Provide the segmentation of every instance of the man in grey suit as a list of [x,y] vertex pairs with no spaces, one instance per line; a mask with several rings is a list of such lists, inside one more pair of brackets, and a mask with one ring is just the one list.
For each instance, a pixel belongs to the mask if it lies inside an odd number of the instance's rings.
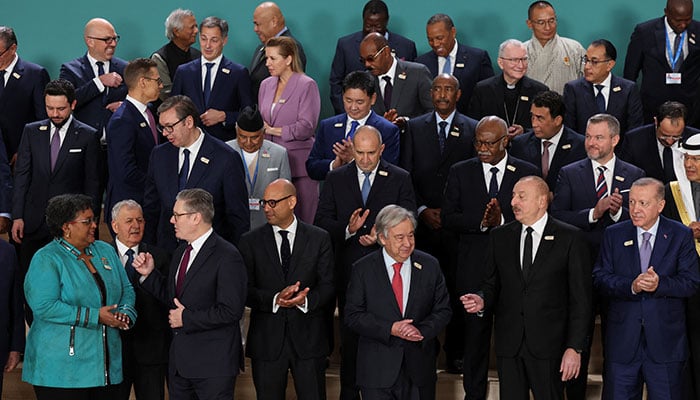
[[257,108],[246,107],[239,114],[236,125],[237,138],[226,143],[240,154],[246,170],[246,184],[249,196],[250,226],[251,230],[263,225],[267,222],[263,209],[260,203],[266,187],[273,181],[280,178],[291,180],[291,173],[286,148],[264,139],[264,122]]

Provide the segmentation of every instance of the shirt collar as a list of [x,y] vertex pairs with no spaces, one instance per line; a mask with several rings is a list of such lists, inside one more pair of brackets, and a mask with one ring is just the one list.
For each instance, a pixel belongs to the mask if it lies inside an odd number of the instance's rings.
[[616,160],[616,157],[613,153],[613,157],[607,162],[608,163],[602,164],[595,160],[591,160],[594,170],[595,170],[600,166],[605,166],[607,169],[607,171],[613,171]]
[[6,82],[8,81],[9,77],[9,76],[14,69],[16,64],[17,64],[19,58],[17,54],[15,54],[15,56],[13,60],[5,69],[6,74],[5,77]]
[[134,98],[128,95],[127,94],[126,99],[127,100],[133,104],[141,114],[142,114],[146,113],[147,105],[142,103]]
[[360,124],[358,125],[361,126],[366,125],[366,121],[368,120],[372,113],[372,112],[371,108],[370,111],[366,116],[361,119],[356,120],[352,119],[346,112],[347,119],[346,117],[346,125],[352,124],[351,123],[352,121],[356,121]]
[[637,237],[640,238],[643,232],[648,232],[655,238],[657,233],[660,219],[658,216],[655,222],[650,229],[646,231],[644,230],[640,227],[636,227]]
[[138,252],[139,245],[136,245],[130,248],[123,243],[117,238],[115,238],[115,243],[117,247],[119,257],[126,256],[126,254],[125,254],[127,250],[132,249],[133,249],[136,255]]
[[190,243],[189,244],[191,245],[194,252],[197,253],[200,251],[203,245],[213,232],[213,228],[210,227],[205,233]]
[[389,76],[391,79],[392,85],[395,85],[396,82],[395,75],[396,77],[397,60],[396,58],[392,56],[392,64],[388,71],[380,77],[382,78],[385,76]]
[[[98,60],[91,56],[88,51],[88,53],[86,53],[88,59],[90,63],[93,68],[98,68],[96,67]],[[110,62],[108,59],[107,61],[103,61],[104,67],[105,72],[109,72],[109,68]]]
[[506,155],[495,165],[494,165],[487,163],[482,162],[482,166],[484,170],[485,173],[488,172],[490,173],[490,169],[493,167],[497,167],[499,173],[504,173],[504,171],[506,167],[508,159],[508,154],[506,151]]
[[212,69],[216,69],[216,68],[220,63],[223,57],[223,53],[213,60],[210,61],[206,59],[203,55],[200,57],[202,69],[206,69],[206,63],[214,63],[214,65]]
[[[546,211],[543,216],[534,223],[531,225],[529,225],[533,230],[536,233],[541,236],[542,236],[548,219],[548,214]],[[522,224],[522,229],[521,233],[524,233],[527,227],[526,225]]]
[[[291,224],[286,228],[283,229],[288,232],[290,233],[288,234],[295,235],[297,230],[298,224],[298,222],[295,216],[293,214],[293,220]],[[273,232],[276,238],[276,235],[277,237],[279,231],[283,230],[282,228],[276,225],[272,225]]]

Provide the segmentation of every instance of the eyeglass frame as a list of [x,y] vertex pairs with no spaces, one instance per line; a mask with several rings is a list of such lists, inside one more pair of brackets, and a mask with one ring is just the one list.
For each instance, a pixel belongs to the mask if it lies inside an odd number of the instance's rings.
[[366,59],[360,56],[359,59],[360,63],[363,65],[367,62],[374,62],[379,55],[384,49],[389,47],[389,45],[385,45],[373,55],[366,58]]
[[546,25],[557,25],[558,21],[556,17],[545,20],[530,20],[531,23],[540,27],[542,27]]
[[480,141],[476,139],[473,140],[474,147],[477,149],[481,148],[484,144],[486,147],[490,148],[501,142],[502,140],[508,136],[507,134],[502,136],[494,141],[488,142],[490,141]]
[[174,211],[173,210],[172,216],[175,220],[176,221],[177,221],[179,217],[195,214],[198,212],[193,212],[177,213]]
[[146,76],[142,76],[142,78],[143,78],[150,81],[156,81],[159,86],[163,84],[163,81],[161,77],[155,78],[148,77]]
[[174,131],[174,127],[185,120],[189,115],[186,115],[186,116],[180,119],[174,123],[169,125],[161,125],[160,123],[156,124],[158,132],[162,134],[170,134]]
[[592,60],[587,58],[587,56],[582,56],[581,59],[581,65],[585,65],[590,63],[593,67],[596,67],[597,65],[611,61],[614,61],[610,58],[601,60]]
[[529,57],[527,56],[520,58],[508,58],[499,56],[498,58],[509,62],[513,64],[513,65],[517,65],[521,63],[524,65],[529,63]]
[[94,217],[90,218],[88,218],[80,220],[74,220],[68,222],[70,223],[80,223],[86,226],[89,226],[97,223],[97,219]]
[[272,209],[274,209],[277,205],[279,203],[282,201],[287,199],[293,196],[293,194],[291,194],[279,199],[270,199],[268,200],[264,199],[260,199],[260,208],[264,208],[266,204]]
[[89,38],[94,40],[98,40],[102,41],[107,45],[111,43],[111,42],[118,43],[120,40],[120,35],[116,35],[114,36],[104,37],[86,36]]

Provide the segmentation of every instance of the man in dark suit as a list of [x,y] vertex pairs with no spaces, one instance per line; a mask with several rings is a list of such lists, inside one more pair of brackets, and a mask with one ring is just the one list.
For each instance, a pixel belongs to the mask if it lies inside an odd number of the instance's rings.
[[628,139],[622,147],[619,153],[620,158],[644,170],[646,175],[667,183],[677,180],[683,173],[682,155],[679,151],[681,142],[691,136],[700,132],[694,128],[686,126],[687,108],[679,102],[667,101],[660,106],[652,124],[642,126],[629,132]]
[[373,106],[373,110],[401,128],[405,126],[407,119],[420,115],[433,109],[430,94],[430,73],[424,65],[395,58],[385,37],[375,32],[367,35],[360,44],[360,57],[365,67],[375,78],[375,85],[379,88],[377,100]]
[[393,398],[397,399],[416,398],[423,400],[435,400],[436,362],[438,350],[437,336],[447,324],[451,315],[448,294],[438,261],[427,253],[415,249],[414,235],[416,224],[413,212],[396,205],[388,205],[380,211],[376,219],[377,239],[383,248],[364,257],[353,265],[345,312],[347,326],[360,335],[358,351],[357,380],[363,399],[370,400]]
[[120,332],[122,340],[122,364],[124,379],[120,386],[121,400],[129,400],[132,384],[137,399],[164,400],[164,389],[168,363],[168,350],[170,343],[170,332],[168,324],[168,311],[167,307],[137,283],[139,275],[132,266],[134,257],[140,253],[150,253],[154,260],[155,267],[162,275],[167,276],[170,262],[170,255],[162,249],[142,242],[145,224],[141,207],[136,201],[130,199],[120,201],[111,208],[111,227],[116,236],[114,246],[122,262],[136,294],[135,306],[140,320],[132,329]]
[[168,274],[164,275],[155,269],[154,257],[149,253],[141,253],[135,258],[133,266],[141,276],[140,280],[143,287],[171,308],[168,319],[174,335],[170,348],[168,390],[171,399],[206,399],[229,400],[233,398],[236,377],[243,366],[243,359],[240,323],[244,311],[247,289],[247,274],[243,260],[237,248],[213,231],[212,226],[215,210],[212,196],[203,189],[187,189],[178,193],[172,212],[171,221],[178,236],[183,242],[173,254]]
[[20,354],[24,351],[25,339],[25,328],[23,306],[22,276],[19,269],[15,249],[5,241],[0,238],[0,276],[0,365],[3,369],[0,373],[0,393],[2,393],[3,379],[4,372],[11,372],[20,363]]
[[434,78],[442,73],[454,75],[458,80],[461,93],[456,109],[463,114],[467,113],[470,100],[476,83],[494,75],[492,63],[488,54],[485,50],[467,46],[457,42],[456,37],[456,29],[451,18],[445,14],[435,14],[428,20],[426,30],[428,42],[432,50],[418,57],[415,62],[426,65]]
[[528,65],[528,56],[526,46],[521,42],[514,39],[508,39],[499,45],[498,64],[503,73],[478,82],[473,92],[469,107],[468,115],[478,120],[489,115],[498,116],[505,120],[508,126],[508,132],[510,136],[518,135],[531,127],[529,112],[532,100],[536,94],[548,90],[547,86],[526,76]]
[[634,182],[629,197],[631,220],[612,226],[606,230],[601,247],[601,254],[593,270],[595,285],[602,293],[610,298],[608,325],[606,330],[604,398],[641,398],[644,383],[650,398],[680,399],[689,397],[684,393],[688,350],[685,315],[687,298],[695,294],[700,284],[697,255],[691,230],[679,222],[669,220],[659,214],[665,206],[663,184],[654,178],[644,178]]
[[21,59],[17,54],[17,38],[12,27],[0,26],[0,46],[2,50],[0,54],[0,111],[0,129],[6,150],[6,155],[14,166],[17,150],[25,124],[47,118],[45,107],[43,91],[50,79],[47,70],[36,64]]
[[333,256],[329,234],[321,229],[303,222],[293,216],[296,203],[296,190],[290,180],[278,179],[268,185],[262,200],[268,223],[244,235],[241,239],[240,250],[248,271],[248,293],[247,304],[251,309],[250,329],[247,336],[246,355],[252,359],[253,379],[258,399],[281,399],[285,397],[288,371],[291,370],[298,399],[326,399],[325,371],[326,358],[332,351],[329,345],[329,338],[332,333],[327,331],[325,324],[325,311],[334,301],[333,270]]
[[168,251],[174,250],[177,244],[175,232],[169,222],[176,194],[181,190],[187,188],[201,188],[206,190],[212,195],[217,216],[213,224],[215,231],[222,237],[235,245],[243,233],[249,230],[250,218],[244,168],[240,155],[224,143],[198,128],[198,112],[193,102],[185,96],[172,96],[158,107],[160,130],[169,142],[156,147],[151,153],[145,187],[144,202],[144,213],[146,220],[146,242],[154,243]]
[[[485,399],[486,395],[492,315],[489,311],[483,319],[465,314],[459,300],[460,295],[479,290],[481,281],[486,277],[484,263],[490,229],[515,219],[510,204],[513,187],[520,177],[538,174],[537,169],[534,165],[511,156],[506,151],[509,139],[506,122],[496,116],[484,117],[477,125],[474,146],[478,156],[455,164],[450,169],[445,190],[441,213],[443,228],[458,236],[458,244],[452,246],[451,254],[455,264],[451,269],[442,269],[448,271],[446,278],[451,295],[453,310],[463,321],[453,319],[454,335],[460,334],[463,339],[463,383],[467,399]],[[457,356],[461,353],[451,354],[447,355]]]
[[516,220],[502,227],[494,229],[490,235],[486,261],[487,274],[481,292],[467,294],[461,297],[465,310],[471,314],[492,310],[495,316],[495,342],[498,367],[500,397],[504,399],[528,398],[531,389],[536,399],[564,399],[563,383],[579,375],[581,368],[581,352],[587,345],[587,328],[592,316],[592,290],[590,257],[588,249],[577,229],[548,216],[549,189],[545,181],[538,177],[526,177],[520,179],[513,189],[512,205]]
[[691,106],[696,94],[700,75],[700,22],[693,20],[693,0],[667,0],[664,10],[664,17],[654,19],[638,24],[631,35],[624,66],[624,77],[635,82],[641,72],[643,76],[641,86],[641,93],[644,116],[644,123],[651,123],[655,112],[662,103],[669,100],[681,102],[687,106]]
[[11,230],[12,222],[12,218],[11,213],[13,204],[12,203],[13,190],[14,184],[13,177],[8,158],[6,154],[4,142],[0,139],[0,233],[6,233]]
[[547,91],[537,94],[533,99],[531,107],[531,122],[533,127],[531,131],[512,139],[510,152],[513,156],[529,162],[539,167],[540,175],[547,182],[551,193],[555,192],[555,188],[560,169],[568,164],[585,158],[584,136],[564,125],[565,105],[564,100],[561,95],[553,91]]
[[97,212],[101,206],[101,198],[99,190],[98,164],[100,155],[99,144],[99,134],[91,127],[77,120],[71,113],[76,106],[76,92],[71,82],[61,79],[49,82],[44,90],[46,109],[49,119],[26,124],[20,144],[15,171],[15,184],[12,205],[12,237],[14,241],[21,244],[19,254],[20,267],[24,277],[33,254],[52,240],[45,222],[45,210],[50,198],[59,194],[74,193],[88,194],[93,200],[93,211]]
[[563,93],[566,106],[564,124],[578,132],[585,132],[587,121],[594,114],[605,113],[615,116],[621,124],[621,144],[624,143],[624,137],[628,131],[642,125],[643,121],[641,98],[636,83],[614,75],[611,72],[616,63],[617,52],[614,46],[609,40],[599,39],[592,42],[587,49],[583,67],[584,77],[566,83]]
[[177,68],[172,87],[171,95],[186,95],[193,101],[197,108],[202,125],[215,137],[223,141],[227,141],[235,138],[235,124],[240,109],[254,104],[252,97],[250,77],[246,68],[224,57],[222,53],[228,39],[228,24],[225,20],[212,16],[204,19],[200,24],[200,46],[202,57],[182,65]]
[[417,53],[415,44],[412,40],[393,32],[388,32],[387,27],[389,19],[388,6],[381,0],[369,0],[364,6],[362,13],[363,24],[362,30],[340,38],[337,42],[335,53],[332,63],[329,81],[331,102],[336,114],[340,114],[344,111],[342,96],[342,83],[346,75],[354,71],[360,71],[365,69],[365,65],[360,59],[360,43],[369,33],[376,32],[387,38],[391,52],[400,60],[411,61],[415,60]]
[[159,97],[162,102],[169,97],[171,92],[173,79],[177,68],[181,65],[201,57],[201,51],[191,46],[196,42],[198,30],[196,19],[194,13],[190,10],[184,10],[179,8],[172,11],[166,19],[165,24],[165,32],[169,42],[153,53],[150,58],[156,62],[159,75],[163,83]]
[[265,49],[265,45],[270,38],[281,36],[291,37],[295,42],[303,71],[306,66],[306,57],[301,43],[295,38],[294,38],[286,24],[285,19],[278,5],[273,2],[265,1],[256,7],[253,14],[254,31],[257,35],[261,43],[255,49],[249,69],[252,87],[253,102],[257,103],[258,95],[260,84],[264,79],[270,76],[269,70],[266,65]]
[[307,172],[312,179],[321,181],[325,179],[328,172],[352,161],[354,157],[352,146],[352,139],[358,128],[363,125],[369,125],[380,131],[384,148],[382,159],[392,164],[398,164],[400,148],[400,133],[398,127],[371,110],[377,99],[375,78],[366,71],[353,71],[347,75],[343,82],[343,104],[346,112],[321,121],[317,130],[313,147],[306,162]]
[[130,62],[124,70],[124,80],[129,90],[128,94],[125,100],[112,116],[106,127],[106,132],[108,163],[110,172],[105,203],[105,222],[109,224],[111,216],[110,211],[117,202],[126,199],[131,199],[140,204],[143,203],[143,196],[150,154],[152,149],[159,144],[162,136],[158,133],[156,121],[149,103],[157,100],[162,86],[162,82],[155,62],[150,59],[139,58]]
[[353,139],[354,161],[330,172],[323,187],[314,224],[329,232],[335,248],[335,276],[341,324],[341,399],[358,398],[356,379],[357,336],[347,328],[344,309],[346,298],[345,294],[351,273],[351,267],[354,262],[377,249],[375,229],[375,219],[379,211],[388,204],[395,204],[412,211],[417,208],[409,174],[405,171],[381,159],[382,152],[384,148],[380,134],[376,128],[366,125],[358,129]]

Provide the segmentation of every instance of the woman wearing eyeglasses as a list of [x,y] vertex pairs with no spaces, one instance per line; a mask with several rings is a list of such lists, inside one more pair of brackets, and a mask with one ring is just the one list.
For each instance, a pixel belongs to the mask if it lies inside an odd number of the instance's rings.
[[135,323],[134,293],[123,266],[113,247],[106,243],[95,240],[94,234],[97,227],[90,197],[78,193],[55,196],[49,201],[46,211],[46,221],[53,240],[34,255],[25,279],[24,289],[27,303],[34,312],[34,320],[28,333],[23,370],[23,380],[33,385],[38,400],[51,399],[117,399],[119,384],[122,380],[120,330],[129,329]]
[[285,147],[288,152],[292,178],[292,182],[297,189],[298,199],[296,214],[303,222],[312,223],[318,202],[318,183],[308,176],[305,164],[314,142],[314,135],[320,112],[320,97],[317,85],[313,79],[304,74],[299,58],[297,45],[292,38],[282,36],[269,39],[266,44],[265,51],[267,59],[266,64],[271,76],[265,79],[261,84],[258,99],[259,109],[264,120],[266,138]]

